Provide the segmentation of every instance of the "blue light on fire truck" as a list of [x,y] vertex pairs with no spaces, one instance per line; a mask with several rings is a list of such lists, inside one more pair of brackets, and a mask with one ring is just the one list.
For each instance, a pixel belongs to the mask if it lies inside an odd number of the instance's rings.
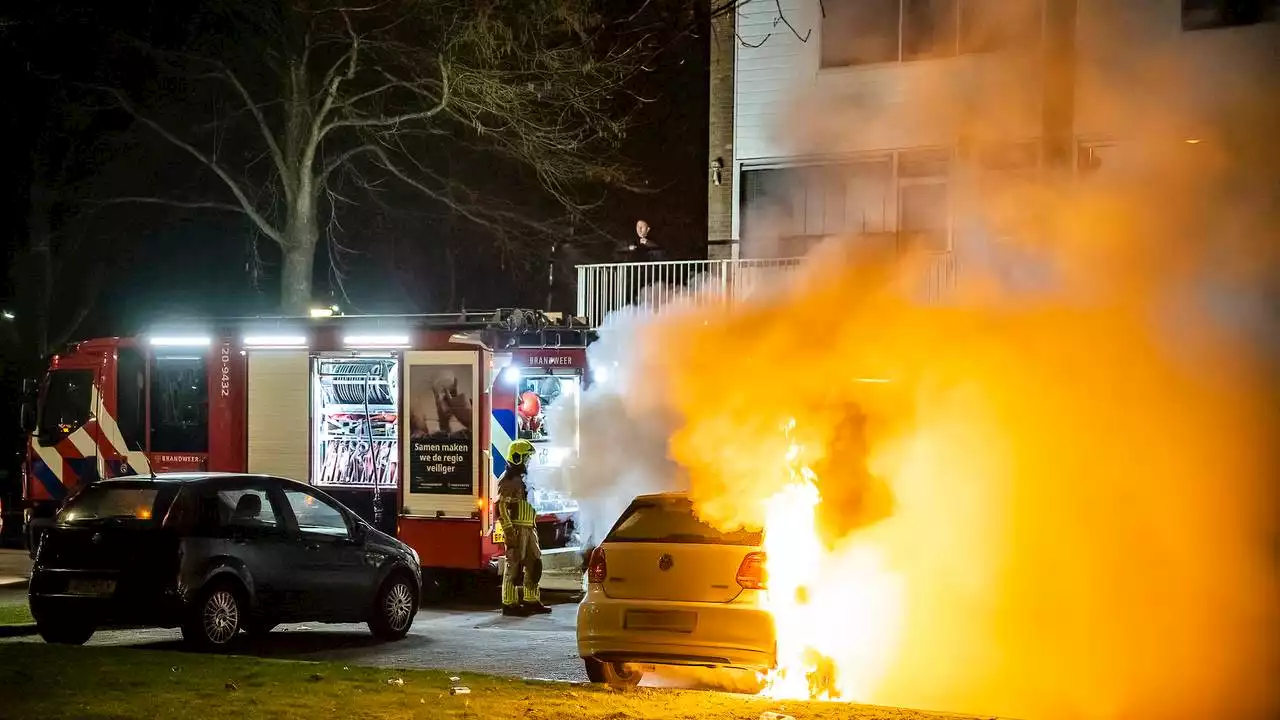
[[503,370],[501,376],[503,381],[508,384],[514,385],[521,379],[521,371],[520,367],[513,365],[508,365]]

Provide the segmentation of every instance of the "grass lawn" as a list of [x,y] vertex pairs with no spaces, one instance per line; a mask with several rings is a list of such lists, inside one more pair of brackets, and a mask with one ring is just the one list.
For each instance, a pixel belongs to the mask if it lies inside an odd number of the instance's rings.
[[[770,710],[805,719],[924,720],[941,716],[903,710],[832,704],[780,703],[720,693],[662,690],[613,691],[601,687],[527,681],[463,674],[459,683],[452,683],[448,672],[357,667],[331,663],[313,663],[116,648],[50,646],[36,643],[0,643],[0,715],[18,718],[112,720],[218,716],[239,720],[337,717],[394,720],[409,718],[474,718],[481,720],[524,718],[587,720],[662,720],[678,718],[718,720],[755,720]],[[451,683],[469,687],[470,694],[450,695]]]
[[28,624],[34,622],[30,613],[26,597],[24,595],[20,601],[0,601],[0,625]]

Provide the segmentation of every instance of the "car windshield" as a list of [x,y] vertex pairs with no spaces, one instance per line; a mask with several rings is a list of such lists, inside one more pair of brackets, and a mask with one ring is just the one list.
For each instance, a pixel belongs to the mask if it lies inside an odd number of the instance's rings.
[[117,521],[140,524],[153,524],[161,509],[157,506],[160,493],[157,487],[117,486],[101,484],[88,487],[71,499],[58,516],[58,523],[66,525],[85,524],[107,521]]
[[723,532],[697,518],[691,502],[686,499],[645,499],[633,502],[606,538],[606,542],[623,543],[633,542],[705,544],[756,546],[762,543],[762,533],[741,529],[729,532]]

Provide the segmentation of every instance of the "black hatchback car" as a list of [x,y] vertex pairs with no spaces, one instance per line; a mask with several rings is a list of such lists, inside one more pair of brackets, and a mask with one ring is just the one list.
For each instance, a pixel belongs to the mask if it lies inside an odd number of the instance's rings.
[[68,501],[38,544],[29,589],[29,603],[40,634],[47,642],[82,644],[103,627],[180,627],[185,640],[204,649],[224,648],[241,631],[265,635],[281,622],[367,622],[374,636],[392,641],[405,636],[417,612],[422,570],[414,549],[375,529],[339,503],[306,484],[276,477],[233,474],[172,474],[153,477],[107,480],[90,484]]

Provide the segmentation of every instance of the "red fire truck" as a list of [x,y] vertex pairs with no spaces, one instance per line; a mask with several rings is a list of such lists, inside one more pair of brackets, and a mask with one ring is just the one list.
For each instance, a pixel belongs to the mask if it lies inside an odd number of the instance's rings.
[[[481,572],[496,569],[500,551],[491,504],[509,443],[518,438],[530,439],[540,450],[531,470],[532,501],[539,510],[539,530],[544,548],[570,550],[577,503],[550,488],[560,486],[549,476],[566,471],[577,458],[578,397],[588,378],[585,349],[595,334],[577,320],[561,322],[535,310],[501,310],[447,315],[275,318],[181,323],[135,338],[105,338],[76,342],[52,359],[33,399],[23,483],[27,538],[33,541],[69,494],[98,478],[177,471],[248,472],[300,479],[320,487],[374,524],[414,547],[427,571]],[[549,424],[548,412],[561,415]]]

